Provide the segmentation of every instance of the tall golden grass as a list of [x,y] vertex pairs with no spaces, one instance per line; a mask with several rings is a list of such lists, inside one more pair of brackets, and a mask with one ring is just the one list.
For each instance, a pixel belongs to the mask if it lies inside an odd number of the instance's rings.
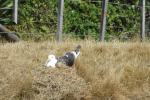
[[[85,40],[87,41],[67,41],[62,43],[50,42],[35,43],[33,42],[21,42],[13,44],[10,43],[0,44],[0,100],[150,100],[150,45],[148,42],[142,43],[137,42],[133,43],[122,43],[118,42],[106,43],[101,43],[93,41]],[[81,54],[72,68],[58,68],[54,69],[42,67],[47,58],[47,55],[51,53],[60,56],[64,54],[67,51],[73,50],[79,43],[82,47]]]

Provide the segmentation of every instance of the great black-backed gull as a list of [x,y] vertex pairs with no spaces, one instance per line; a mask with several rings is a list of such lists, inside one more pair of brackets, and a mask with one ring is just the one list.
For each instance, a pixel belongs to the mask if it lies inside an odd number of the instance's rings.
[[65,53],[65,55],[60,57],[55,57],[57,56],[50,54],[52,55],[49,55],[47,60],[45,64],[46,68],[47,67],[55,68],[56,67],[58,63],[62,63],[65,64],[65,65],[70,67],[73,66],[75,61],[80,54],[80,50],[81,46],[79,45],[78,45],[75,50],[74,50],[70,52]]

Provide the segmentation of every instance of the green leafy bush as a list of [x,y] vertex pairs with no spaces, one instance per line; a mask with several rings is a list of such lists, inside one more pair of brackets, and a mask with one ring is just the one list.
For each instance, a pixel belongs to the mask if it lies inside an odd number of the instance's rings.
[[[57,31],[57,22],[58,4],[57,0],[20,0],[19,5],[19,23],[18,25],[14,25],[10,27],[13,31],[15,31],[19,32],[22,38],[25,39],[39,37],[36,39],[48,39],[47,35],[48,36],[54,35],[52,36],[54,36]],[[101,11],[101,2],[89,2],[89,0],[65,0],[64,13],[64,22],[63,33],[70,36],[74,37],[78,37],[83,39],[85,38],[92,37],[97,40],[99,36]],[[131,38],[139,33],[140,29],[140,15],[139,0],[109,0],[108,6],[107,21],[106,32],[105,39],[108,40],[116,38],[127,39]],[[10,23],[6,17],[8,15],[2,14],[0,17],[3,22],[7,22],[7,24]],[[9,0],[6,1],[2,0],[0,6],[0,7],[12,4]],[[122,4],[128,4],[126,5],[120,5]],[[118,3],[120,4],[115,4]],[[40,36],[38,35],[41,34]]]

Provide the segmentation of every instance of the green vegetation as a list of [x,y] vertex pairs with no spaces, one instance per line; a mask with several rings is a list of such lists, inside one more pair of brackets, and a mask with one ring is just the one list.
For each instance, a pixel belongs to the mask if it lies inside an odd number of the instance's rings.
[[[58,3],[57,5],[57,0],[21,0],[19,3],[19,24],[17,25],[8,26],[14,31],[16,31],[20,33],[19,35],[24,39],[30,39],[30,38],[34,40],[51,39],[57,31],[57,16],[58,8],[57,10]],[[97,40],[99,35],[98,36],[100,26],[101,4],[101,2],[89,2],[89,0],[67,0],[66,2],[65,0],[64,19],[64,33],[70,35],[74,37],[79,37],[83,39],[88,37],[89,36],[93,37]],[[107,21],[106,40],[113,39],[127,39],[131,38],[139,33],[140,19],[140,10],[138,6],[139,4],[139,0],[118,0],[109,0],[108,8]],[[0,22],[4,24],[4,23],[9,25],[12,24],[10,20],[7,19],[12,17],[10,15],[13,13],[10,11],[1,11],[2,15],[0,15],[0,18],[4,18],[0,20]],[[8,7],[12,6],[13,2],[9,2],[12,0],[1,0],[0,8],[1,7]],[[122,3],[127,4],[129,5],[120,5],[120,4],[124,4]],[[115,3],[119,3],[119,4],[115,4]],[[149,11],[149,9],[146,10]]]

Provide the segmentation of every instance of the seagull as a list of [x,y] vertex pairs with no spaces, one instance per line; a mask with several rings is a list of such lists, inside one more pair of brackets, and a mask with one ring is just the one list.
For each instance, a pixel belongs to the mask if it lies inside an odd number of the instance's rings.
[[69,67],[70,67],[74,65],[75,61],[80,54],[80,51],[81,47],[82,46],[78,45],[75,50],[74,50],[70,52],[65,53],[65,55],[60,57],[56,57],[55,55],[51,54],[49,55],[47,60],[45,64],[46,67],[56,68],[59,63],[62,63]]
[[49,67],[55,68],[56,66],[57,60],[55,56],[56,55],[51,55],[53,54],[49,55],[47,60],[44,66]]

